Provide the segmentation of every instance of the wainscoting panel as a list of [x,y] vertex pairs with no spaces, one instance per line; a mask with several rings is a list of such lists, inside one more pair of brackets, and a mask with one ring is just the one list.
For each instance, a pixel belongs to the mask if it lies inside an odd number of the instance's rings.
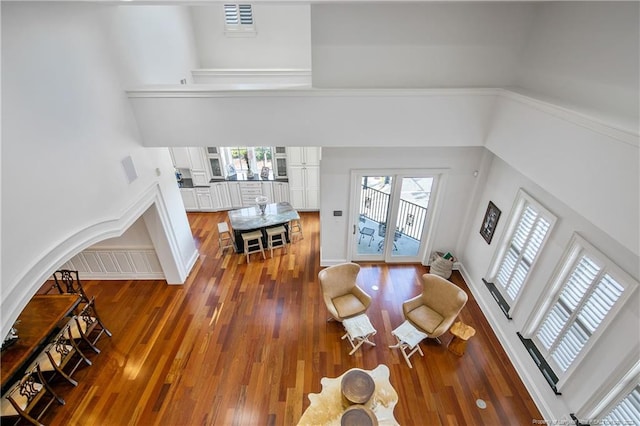
[[99,250],[89,249],[82,252],[75,256],[61,267],[61,269],[70,269],[79,271],[81,279],[85,280],[90,279],[112,279],[116,280],[137,279],[164,279],[164,274],[154,249],[150,248],[134,249],[100,249]]

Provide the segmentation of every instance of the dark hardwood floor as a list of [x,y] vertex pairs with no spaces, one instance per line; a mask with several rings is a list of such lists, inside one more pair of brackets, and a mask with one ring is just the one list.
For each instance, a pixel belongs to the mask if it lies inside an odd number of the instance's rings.
[[[190,213],[188,217],[201,254],[185,285],[170,286],[161,281],[84,281],[88,295],[95,295],[99,314],[114,334],[99,341],[100,354],[89,353],[94,365],[82,367],[74,376],[79,382],[77,388],[57,380],[54,386],[66,400],[65,406],[54,406],[42,420],[49,425],[294,425],[309,404],[307,394],[321,391],[320,378],[335,377],[354,367],[372,369],[382,363],[390,368],[390,379],[400,398],[394,413],[400,425],[523,425],[542,418],[459,273],[455,272],[451,279],[469,294],[469,301],[459,317],[477,330],[462,358],[450,353],[446,346],[452,335],[444,334],[441,345],[431,340],[421,343],[425,356],[413,355],[410,370],[397,350],[387,346],[396,342],[390,332],[402,322],[401,302],[420,292],[419,276],[429,269],[420,265],[363,264],[358,283],[374,298],[368,314],[377,331],[374,348],[366,345],[351,356],[349,342],[340,339],[344,332],[340,322],[327,322],[328,314],[321,298],[317,275],[319,271],[319,214],[303,213],[304,238],[293,243],[288,254],[275,253],[275,258],[264,261],[255,253],[248,265],[243,256],[228,252],[222,257],[217,244],[217,223],[225,219],[226,213]],[[486,400],[486,409],[477,408],[476,399]]]

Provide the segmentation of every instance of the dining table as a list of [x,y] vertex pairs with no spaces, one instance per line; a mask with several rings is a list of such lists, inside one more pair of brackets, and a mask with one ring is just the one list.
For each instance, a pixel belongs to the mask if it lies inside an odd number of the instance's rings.
[[244,233],[260,230],[263,235],[263,246],[266,247],[267,240],[266,229],[278,226],[284,226],[286,231],[286,239],[290,242],[289,233],[289,222],[292,220],[299,220],[300,217],[297,211],[287,202],[267,203],[263,213],[257,205],[229,211],[228,214],[229,221],[236,241],[236,250],[239,254],[244,252],[244,247],[242,235]]
[[73,311],[81,302],[81,297],[76,294],[46,294],[33,296],[18,317],[14,327],[17,331],[18,337],[14,343],[4,349],[0,354],[0,379],[3,394],[13,383],[21,377],[24,371],[46,345],[50,339],[60,328],[61,322],[71,315]]

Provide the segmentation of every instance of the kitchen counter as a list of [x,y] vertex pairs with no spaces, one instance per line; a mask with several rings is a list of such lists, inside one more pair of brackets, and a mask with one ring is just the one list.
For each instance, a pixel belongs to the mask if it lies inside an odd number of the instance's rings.
[[221,182],[236,182],[236,181],[240,182],[244,181],[253,182],[259,182],[263,181],[268,182],[288,182],[288,178],[279,178],[275,179],[271,173],[269,177],[265,179],[261,178],[259,174],[255,174],[254,177],[250,178],[244,173],[239,173],[233,176],[229,176],[226,178],[215,178],[210,180],[210,183]]
[[195,185],[193,184],[193,180],[190,178],[184,178],[183,177],[181,185],[179,182],[179,187],[182,188],[209,188],[209,185]]

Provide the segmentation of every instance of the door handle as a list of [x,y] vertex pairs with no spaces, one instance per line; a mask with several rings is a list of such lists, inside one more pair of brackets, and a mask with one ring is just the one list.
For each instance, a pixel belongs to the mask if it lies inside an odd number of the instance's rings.
[[357,234],[356,233],[356,225],[353,225],[353,235]]

